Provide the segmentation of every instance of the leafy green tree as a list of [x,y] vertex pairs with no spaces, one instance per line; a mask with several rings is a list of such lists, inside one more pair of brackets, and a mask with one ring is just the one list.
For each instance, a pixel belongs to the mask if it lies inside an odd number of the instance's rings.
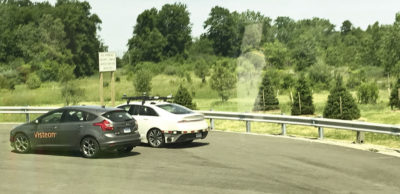
[[276,39],[285,44],[288,44],[294,38],[295,26],[295,21],[292,19],[288,17],[284,17],[278,16],[275,21],[274,26],[276,30]]
[[219,96],[220,96],[222,101],[227,101],[232,94],[232,90],[234,89],[236,85],[237,79],[235,72],[231,65],[229,60],[222,60],[217,63],[211,75],[211,78],[210,85],[212,89],[217,91]]
[[342,24],[341,28],[341,32],[343,35],[347,35],[349,33],[353,30],[353,26],[351,22],[349,20],[345,20]]
[[141,61],[149,61],[158,62],[162,59],[164,47],[167,45],[167,42],[163,35],[156,29],[153,30],[148,32],[141,35],[135,36],[130,39],[128,45],[129,43],[129,52],[131,59],[131,64],[135,64]]
[[172,4],[165,4],[159,12],[158,17],[159,17],[157,26],[162,35],[166,38],[167,44],[164,48],[164,56],[171,57],[169,56],[174,56],[178,54],[184,54],[188,47],[191,43],[191,30],[189,13],[185,4],[177,3]]
[[343,85],[343,83],[342,79],[339,75],[336,79],[336,83],[334,87],[332,88],[328,97],[328,100],[323,112],[323,115],[325,118],[340,119],[348,120],[357,119],[360,117],[360,111],[355,101],[352,96]]
[[308,82],[304,75],[301,75],[297,83],[293,97],[293,102],[291,110],[291,114],[294,115],[314,114],[315,110],[315,107],[313,103],[312,93]]
[[38,77],[35,73],[31,73],[33,74],[30,74],[28,78],[26,83],[28,88],[31,89],[36,89],[40,87],[41,85],[41,81],[39,77],[39,75]]
[[279,109],[279,102],[276,96],[275,90],[273,85],[272,84],[268,74],[265,74],[261,83],[257,97],[254,104],[253,111],[263,111],[274,110]]
[[236,20],[232,12],[231,14],[228,9],[217,6],[212,8],[208,18],[204,23],[204,27],[206,30],[205,36],[212,41],[215,54],[223,56],[238,56],[240,51],[239,44],[240,46],[239,37],[239,32],[237,27],[238,23],[237,18]]
[[399,95],[400,83],[400,78],[398,78],[397,82],[393,88],[392,89],[390,95],[389,104],[392,110],[395,108],[400,108],[400,99]]
[[79,77],[86,75],[92,75],[98,67],[98,53],[101,47],[101,43],[98,38],[97,32],[100,28],[101,20],[97,15],[90,12],[91,8],[90,4],[87,2],[83,2],[72,0],[58,0],[55,6],[54,13],[55,17],[60,18],[64,26],[64,30],[66,34],[67,48],[72,52],[72,60],[76,67],[74,71],[75,75]]
[[286,46],[278,41],[275,41],[271,43],[269,42],[265,44],[264,45],[264,52],[265,58],[268,64],[271,66],[279,68],[282,68],[289,64],[289,57],[290,59],[288,48],[287,50]]
[[192,102],[192,98],[189,92],[186,88],[181,85],[180,85],[177,92],[174,97],[174,103],[179,104],[188,108],[192,109],[192,110],[196,109],[196,104]]
[[148,95],[151,90],[151,86],[152,74],[148,71],[144,69],[140,69],[142,70],[137,71],[135,76],[134,83],[135,90],[138,94],[142,95],[141,94],[145,93]]

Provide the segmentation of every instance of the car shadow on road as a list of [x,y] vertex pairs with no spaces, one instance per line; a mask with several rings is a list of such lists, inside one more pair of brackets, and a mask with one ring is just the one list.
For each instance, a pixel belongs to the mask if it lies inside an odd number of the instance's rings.
[[[26,154],[44,155],[55,156],[71,157],[75,157],[84,158],[80,152],[76,151],[62,151],[44,150],[36,150]],[[94,159],[106,159],[121,158],[139,155],[141,153],[132,151],[133,152],[125,153],[121,154],[116,152],[104,152],[102,153],[97,157]],[[21,154],[14,150],[10,151],[16,154]]]
[[[210,144],[211,143],[205,142],[193,142],[191,143],[178,143],[166,144],[161,148],[168,149],[183,149],[199,147],[206,146]],[[145,144],[143,143],[139,146],[146,147],[151,147],[147,144]]]

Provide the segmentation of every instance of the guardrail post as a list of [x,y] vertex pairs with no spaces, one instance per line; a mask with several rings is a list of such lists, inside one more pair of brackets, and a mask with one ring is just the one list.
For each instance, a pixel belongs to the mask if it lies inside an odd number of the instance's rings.
[[250,121],[246,121],[246,132],[249,133],[251,132],[251,125]]
[[[26,113],[26,122],[30,122],[30,117],[29,113]],[[29,106],[28,104],[27,108],[26,107],[24,111],[27,112],[28,112],[28,109],[27,109]]]
[[357,132],[357,136],[356,143],[361,144],[365,143],[364,142],[364,138],[365,136],[364,132],[358,131]]
[[283,126],[281,126],[282,130],[282,135],[285,136],[286,136],[286,124],[284,123],[280,124]]
[[[286,136],[286,124],[284,123],[281,124],[282,135],[285,136]],[[283,115],[284,115],[284,113],[280,114]]]
[[[324,137],[324,131],[323,127],[318,127],[318,132],[319,138],[321,141]],[[317,117],[320,118],[324,118],[322,117]]]
[[321,141],[324,137],[323,127],[318,127],[319,140],[320,139]]
[[215,120],[211,118],[210,121],[210,126],[211,124],[210,129],[213,130],[214,130],[214,125],[215,127],[214,121]]

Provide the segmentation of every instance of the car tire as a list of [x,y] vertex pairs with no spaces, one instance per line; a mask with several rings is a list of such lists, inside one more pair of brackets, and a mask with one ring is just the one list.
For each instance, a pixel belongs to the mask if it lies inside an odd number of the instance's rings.
[[127,146],[117,149],[118,153],[123,154],[129,153],[133,150],[134,146]]
[[95,139],[91,137],[85,137],[81,142],[81,150],[83,157],[88,158],[94,158],[98,156],[100,152],[100,147],[96,139]]
[[158,148],[164,146],[165,142],[164,136],[160,130],[158,129],[150,129],[147,134],[147,138],[148,142],[151,147]]
[[14,140],[15,138],[14,145],[14,149],[19,153],[28,153],[31,149],[30,141],[28,137],[25,135],[21,133],[19,133],[15,135]]

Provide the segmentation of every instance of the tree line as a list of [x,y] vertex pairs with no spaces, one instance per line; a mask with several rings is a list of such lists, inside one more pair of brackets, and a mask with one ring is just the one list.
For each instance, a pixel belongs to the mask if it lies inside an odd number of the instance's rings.
[[[220,6],[213,7],[203,25],[205,32],[199,37],[191,37],[190,13],[184,3],[165,4],[161,9],[152,8],[145,10],[137,17],[132,36],[127,42],[128,50],[121,59],[117,60],[118,65],[122,65],[128,71],[137,72],[135,78],[135,88],[140,92],[152,90],[149,84],[153,75],[162,73],[179,76],[191,80],[189,72],[194,72],[205,85],[209,76],[211,88],[216,90],[223,101],[229,100],[236,83],[240,80],[240,75],[244,78],[264,74],[269,76],[268,80],[263,79],[262,83],[271,83],[275,89],[265,88],[259,91],[258,100],[263,94],[263,99],[269,98],[275,90],[291,90],[296,87],[296,83],[304,78],[312,88],[328,90],[335,86],[336,75],[335,70],[342,67],[348,68],[348,81],[339,85],[358,90],[360,104],[377,101],[376,85],[368,78],[367,68],[382,69],[381,74],[375,76],[388,77],[398,77],[400,73],[400,14],[395,14],[393,24],[382,25],[377,22],[368,26],[365,30],[355,26],[348,20],[344,21],[338,30],[329,20],[318,18],[296,20],[283,16],[273,19],[251,10],[242,12],[232,11]],[[47,3],[34,3],[28,0],[0,0],[0,7],[0,82],[0,88],[14,89],[15,84],[25,83],[30,88],[38,88],[41,81],[58,81],[62,83],[69,83],[76,77],[91,76],[97,68],[97,52],[108,50],[97,34],[101,24],[100,18],[91,12],[90,3],[73,0],[58,0],[54,6]],[[82,93],[78,91],[68,91],[74,88],[66,86],[63,90],[66,96]],[[295,107],[297,98],[303,97],[294,93],[291,98]],[[273,106],[277,106],[277,102],[272,98]],[[302,111],[300,113],[308,108],[303,104]],[[64,75],[68,71],[72,75]]]
[[38,2],[34,3],[29,0],[0,0],[0,55],[0,87],[13,89],[17,83],[27,83],[33,88],[40,86],[40,81],[60,81],[60,74],[65,74],[59,69],[72,68],[74,76],[79,77],[92,75],[98,67],[98,52],[107,49],[99,38],[97,33],[100,28],[101,20],[97,15],[90,12],[91,7],[88,2],[81,2],[73,0],[58,0],[53,6],[47,2]]

